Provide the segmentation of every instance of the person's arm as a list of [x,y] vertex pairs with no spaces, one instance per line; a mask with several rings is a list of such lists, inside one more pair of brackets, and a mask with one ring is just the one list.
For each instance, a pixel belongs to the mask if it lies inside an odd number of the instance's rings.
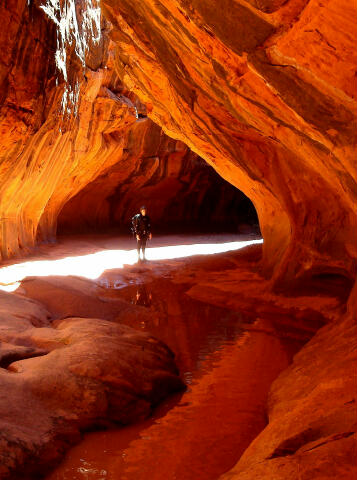
[[138,220],[136,216],[134,216],[132,220],[133,231],[135,236],[137,240],[140,240],[140,237],[138,233]]
[[147,229],[148,227],[149,239],[153,238],[152,237],[151,228],[151,224],[150,219],[148,216]]

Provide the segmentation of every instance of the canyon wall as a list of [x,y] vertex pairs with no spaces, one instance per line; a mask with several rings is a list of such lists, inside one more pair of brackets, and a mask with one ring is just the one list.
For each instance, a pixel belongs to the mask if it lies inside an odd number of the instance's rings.
[[288,284],[295,279],[328,273],[354,277],[356,253],[356,170],[353,163],[355,142],[356,32],[354,24],[356,5],[348,1],[330,0],[326,2],[299,0],[260,2],[239,0],[218,2],[211,0],[144,0],[140,2],[125,0],[102,0],[102,9],[113,26],[111,37],[116,46],[115,63],[118,74],[128,88],[137,94],[147,106],[149,116],[171,136],[182,141],[213,166],[221,176],[242,190],[253,202],[257,210],[264,239],[264,261],[266,274],[273,273],[273,282]]
[[123,154],[119,161],[86,186],[64,206],[58,217],[58,232],[101,231],[115,228],[126,234],[130,233],[130,218],[138,212],[141,205],[146,205],[151,219],[154,233],[192,231],[203,232],[226,231],[246,233],[260,233],[255,208],[245,195],[229,183],[223,180],[208,164],[181,142],[170,138],[163,133],[160,127],[147,118],[140,118],[125,132]]
[[[138,108],[123,92],[123,85],[139,97],[150,117],[171,137],[184,143],[214,167],[220,175],[245,193],[255,204],[264,240],[264,265],[266,274],[272,275],[274,283],[287,285],[294,280],[321,274],[336,274],[354,278],[356,254],[356,176],[352,158],[355,141],[355,53],[354,4],[332,0],[322,5],[314,0],[291,0],[287,2],[254,2],[236,1],[219,6],[211,0],[192,2],[173,0],[130,2],[126,0],[102,0],[102,36],[99,43],[90,43],[85,68],[80,64],[73,45],[68,45],[69,85],[79,85],[78,114],[69,116],[60,114],[65,85],[54,64],[57,34],[54,22],[43,12],[41,0],[7,0],[1,4],[0,16],[6,27],[1,38],[1,149],[0,153],[1,239],[1,257],[5,258],[21,252],[41,241],[55,239],[58,215],[67,202],[120,160],[129,165],[126,145],[129,128],[138,121]],[[116,221],[122,221],[122,214],[117,213]],[[85,8],[83,0],[76,5]],[[140,125],[134,129],[140,135]]]
[[[103,17],[101,23],[101,39],[98,44],[90,42],[84,68],[76,52],[78,39],[73,37],[66,47],[67,65],[67,84],[55,63],[59,38],[55,23],[42,8],[45,2],[41,0],[22,1],[8,0],[1,5],[0,16],[11,35],[1,36],[1,105],[0,122],[1,128],[0,173],[1,259],[25,253],[39,242],[55,240],[58,216],[60,211],[60,231],[85,230],[89,226],[103,228],[115,225],[128,226],[128,221],[142,203],[148,203],[155,223],[165,229],[177,223],[172,217],[195,224],[197,219],[205,215],[213,228],[229,224],[228,230],[238,231],[237,225],[256,222],[256,214],[249,200],[232,186],[221,180],[207,164],[180,142],[169,138],[146,117],[146,106],[133,94],[124,88],[114,69],[115,45],[109,38],[110,24]],[[79,19],[87,7],[84,0],[77,3]],[[63,108],[65,98],[69,104]],[[78,104],[74,98],[78,92]]]
[[340,321],[330,323],[319,330],[294,358],[292,363],[271,385],[267,406],[269,424],[252,442],[233,469],[221,476],[219,480],[240,480],[267,479],[282,480],[298,478],[302,480],[316,479],[323,480],[337,479],[348,480],[355,478],[357,472],[356,457],[356,396],[357,378],[355,373],[356,355],[356,336],[357,286],[355,286],[347,306],[347,312]]
[[[84,69],[77,58],[74,42],[68,48],[67,57],[70,63],[68,85],[59,76],[54,64],[56,45],[56,30],[53,23],[41,8],[43,1],[9,0],[0,5],[0,17],[4,25],[0,38],[1,100],[0,127],[1,131],[0,176],[1,259],[25,252],[39,241],[54,240],[56,233],[57,216],[65,203],[98,175],[107,169],[121,157],[123,148],[123,132],[138,119],[135,105],[126,97],[117,93],[117,77],[112,71],[110,47],[106,33],[106,22],[102,21],[103,34],[98,45],[92,45]],[[70,114],[61,107],[65,94],[75,96],[74,87],[79,88],[79,99]]]
[[[58,218],[62,229],[77,223],[79,213],[97,224],[124,223],[127,210],[134,209],[135,197],[129,190],[139,185],[145,200],[154,198],[153,208],[167,223],[172,214],[164,208],[167,200],[173,198],[186,174],[188,205],[195,188],[195,168],[186,169],[188,160],[204,159],[227,181],[244,192],[255,204],[264,240],[263,267],[273,286],[288,286],[311,277],[340,275],[354,282],[356,271],[356,169],[354,164],[356,101],[356,3],[345,0],[219,0],[102,0],[101,40],[88,39],[88,52],[83,66],[74,41],[67,44],[68,82],[59,73],[54,60],[58,42],[56,23],[42,10],[43,0],[3,0],[0,5],[0,17],[3,27],[0,33],[0,181],[1,259],[24,253],[30,247],[55,238]],[[311,469],[319,460],[326,479],[330,474],[348,477],[352,470],[351,454],[355,427],[352,364],[355,360],[353,340],[356,306],[350,301],[346,317],[327,326],[297,355],[291,367],[278,378],[270,391],[269,424],[226,478],[265,478],[267,474],[284,478],[298,475],[301,461],[313,452],[303,478],[311,478]],[[335,473],[324,461],[334,451]],[[304,298],[314,303],[319,295],[310,289]],[[76,1],[79,14],[84,13],[87,1]],[[70,113],[62,105],[73,102]],[[176,215],[184,215],[185,201]],[[147,114],[158,128],[142,117]],[[327,290],[332,283],[321,282]],[[292,435],[283,425],[293,428]]]

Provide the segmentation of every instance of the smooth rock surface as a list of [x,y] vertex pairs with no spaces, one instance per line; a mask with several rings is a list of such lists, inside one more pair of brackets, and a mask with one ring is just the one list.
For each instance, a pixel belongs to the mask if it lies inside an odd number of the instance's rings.
[[252,443],[232,470],[220,478],[225,480],[232,479],[240,480],[273,478],[277,480],[298,478],[302,480],[315,479],[352,479],[357,475],[356,454],[356,428],[357,424],[356,403],[357,382],[355,368],[357,358],[356,349],[356,319],[350,317],[337,324],[325,326],[295,357],[292,365],[284,371],[272,385],[269,396],[268,406],[269,424],[264,430]]
[[[56,320],[50,323],[49,314],[41,304],[18,295],[1,292],[0,357],[6,362],[0,370],[1,393],[0,398],[0,479],[37,478],[59,459],[68,447],[80,439],[80,430],[96,427],[110,425],[114,422],[124,425],[148,416],[154,406],[170,393],[183,388],[171,351],[161,342],[149,335],[119,324],[96,318],[69,318]],[[12,357],[15,361],[10,363]]]
[[[232,186],[221,179],[208,165],[181,142],[169,138],[147,116],[147,107],[125,88],[114,69],[114,44],[109,39],[110,23],[102,18],[102,36],[99,45],[91,41],[83,70],[71,45],[67,46],[68,69],[71,74],[67,85],[54,65],[56,34],[53,23],[42,10],[43,0],[9,1],[0,5],[0,20],[11,27],[12,35],[0,36],[2,48],[0,54],[0,127],[1,131],[0,152],[0,216],[1,220],[0,257],[4,259],[27,253],[40,242],[55,242],[58,222],[59,232],[118,227],[128,232],[130,218],[136,213],[141,203],[148,203],[156,222],[167,228],[178,222],[196,225],[201,218],[208,216],[206,220],[220,227],[228,222],[230,231],[237,231],[239,224],[257,223],[256,213],[249,200]],[[79,84],[78,102],[73,105],[70,113],[62,111],[63,93]],[[78,9],[86,7],[87,3],[83,0],[78,3]],[[217,194],[222,200],[217,202]]]
[[[103,35],[99,46],[90,41],[90,49],[84,70],[71,45],[67,45],[67,54],[71,75],[69,85],[65,84],[55,65],[55,53],[57,40],[55,26],[42,9],[43,0],[9,0],[0,4],[0,18],[4,27],[0,36],[0,108],[1,145],[0,150],[0,215],[1,219],[0,254],[2,259],[26,252],[40,241],[55,241],[57,217],[64,204],[97,176],[119,160],[123,151],[123,132],[136,121],[136,106],[117,90],[117,78],[111,67],[109,42],[106,33],[106,25],[103,20]],[[62,110],[65,89],[75,87],[77,79],[80,92],[78,103],[73,107],[70,115]],[[78,2],[78,8],[84,8],[86,1]]]
[[[355,6],[349,2],[333,0],[320,4],[317,0],[264,3],[239,0],[218,8],[213,0],[192,3],[178,0],[143,1],[135,4],[126,0],[103,0],[102,39],[99,45],[90,44],[84,71],[70,45],[67,53],[73,79],[81,79],[77,116],[63,119],[59,113],[64,85],[61,77],[57,87],[53,52],[56,44],[56,33],[53,23],[41,9],[41,0],[9,0],[1,5],[0,18],[12,34],[1,36],[1,158],[0,181],[2,235],[1,258],[25,252],[39,241],[55,239],[58,214],[70,199],[127,155],[126,138],[130,127],[143,120],[146,114],[172,137],[183,142],[215,168],[220,175],[245,193],[254,202],[265,241],[263,260],[266,275],[273,275],[273,285],[287,285],[315,275],[332,274],[354,278],[356,270],[356,173],[354,165],[355,129],[355,49],[356,33],[354,28]],[[141,127],[134,127],[134,138],[140,138]],[[103,219],[108,214],[104,204]]]
[[[21,291],[29,297],[40,300],[50,310],[64,315],[72,309],[73,313],[89,314],[103,304],[103,312],[115,321],[149,332],[164,341],[175,351],[180,370],[187,373],[190,388],[172,409],[142,426],[135,427],[136,435],[125,431],[94,434],[74,450],[51,476],[51,480],[76,478],[71,469],[79,468],[82,458],[107,471],[109,480],[126,476],[131,479],[161,478],[214,479],[233,467],[226,478],[304,478],[352,478],[355,471],[355,404],[356,378],[354,366],[356,361],[355,306],[349,303],[346,319],[346,302],[350,286],[324,279],[306,286],[305,291],[281,294],[270,292],[268,281],[262,278],[259,263],[261,245],[254,245],[241,251],[149,262],[106,271],[96,280],[46,277],[29,279],[22,284]],[[117,238],[89,238],[73,247],[73,253],[82,254],[101,247],[110,248],[121,243]],[[196,243],[195,237],[155,237],[156,245]],[[231,340],[224,341],[217,349],[215,331],[219,324]],[[67,238],[62,244],[51,248],[51,257],[56,259],[56,250],[63,253],[71,243]],[[206,347],[197,359],[195,352],[204,341],[208,328],[208,345],[215,345],[213,352]],[[105,440],[111,455],[106,452],[97,452],[96,441]]]

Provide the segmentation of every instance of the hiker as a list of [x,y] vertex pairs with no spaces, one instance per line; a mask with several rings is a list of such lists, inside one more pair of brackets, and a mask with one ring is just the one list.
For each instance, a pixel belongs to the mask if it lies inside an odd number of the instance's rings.
[[135,236],[137,241],[137,245],[138,261],[140,261],[140,249],[142,252],[142,259],[146,261],[145,255],[145,251],[147,240],[152,238],[150,220],[149,216],[146,214],[147,210],[145,206],[140,207],[140,213],[136,215],[132,218],[132,231]]

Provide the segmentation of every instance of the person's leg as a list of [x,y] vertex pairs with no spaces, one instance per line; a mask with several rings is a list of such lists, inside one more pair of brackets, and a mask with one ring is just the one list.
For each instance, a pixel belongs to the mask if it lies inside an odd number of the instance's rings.
[[140,238],[139,241],[137,238],[137,248],[138,262],[140,259],[140,254],[141,242]]
[[147,238],[143,238],[142,241],[142,246],[143,258],[145,261],[145,253]]

